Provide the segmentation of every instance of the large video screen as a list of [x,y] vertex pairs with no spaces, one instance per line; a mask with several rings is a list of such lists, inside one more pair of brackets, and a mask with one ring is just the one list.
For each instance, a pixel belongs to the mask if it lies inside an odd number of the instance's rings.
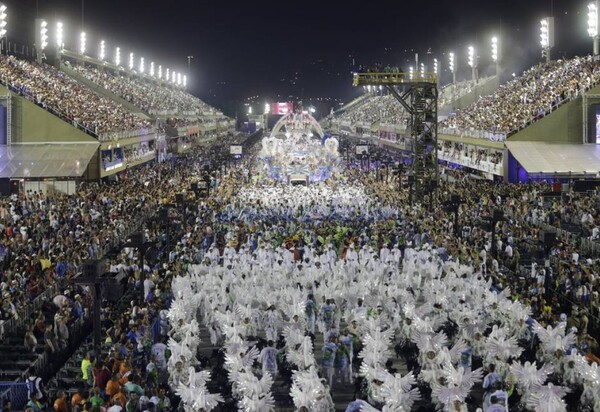
[[289,113],[293,112],[293,103],[291,102],[282,102],[284,103],[278,102],[280,103],[273,103],[271,106],[271,114],[274,115],[286,115]]
[[594,118],[595,123],[593,139],[590,139],[596,143],[596,144],[600,144],[600,104],[596,104],[595,106],[594,104],[594,108],[595,120]]

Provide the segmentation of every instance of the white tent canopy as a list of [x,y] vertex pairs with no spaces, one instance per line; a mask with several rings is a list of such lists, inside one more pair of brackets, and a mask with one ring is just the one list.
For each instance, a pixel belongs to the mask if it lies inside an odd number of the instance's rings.
[[527,141],[507,141],[506,146],[514,157],[529,174],[580,175],[597,175],[600,171],[600,145],[569,144]]
[[10,146],[0,146],[0,178],[73,178],[80,177],[84,174],[89,163],[99,147],[99,142],[93,142],[87,143],[81,142],[69,143],[49,144],[45,143],[33,144],[14,144]]

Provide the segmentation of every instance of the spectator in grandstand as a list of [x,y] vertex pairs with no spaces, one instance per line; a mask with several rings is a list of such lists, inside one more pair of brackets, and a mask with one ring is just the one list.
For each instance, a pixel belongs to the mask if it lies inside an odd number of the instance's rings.
[[42,405],[46,402],[46,395],[43,383],[41,378],[35,374],[35,366],[30,366],[28,370],[27,375],[25,382],[27,385],[27,394],[33,405],[36,406],[39,404]]
[[61,390],[57,392],[57,395],[55,400],[53,404],[54,412],[68,412],[69,410],[69,406],[67,402],[67,397],[65,392]]
[[440,123],[440,128],[455,129],[459,133],[471,130],[494,132],[509,134],[524,128],[531,122],[544,116],[558,106],[594,86],[598,79],[599,63],[588,56],[565,60],[561,59],[546,63],[542,63],[531,68],[515,79],[502,86],[492,95],[482,97],[475,103]]
[[120,106],[107,99],[102,97],[51,66],[43,64],[39,65],[25,60],[20,60],[12,56],[1,56],[0,61],[0,78],[12,90],[27,97],[40,106],[58,115],[77,126],[81,126],[87,131],[97,136],[107,133],[135,130],[141,128],[150,128],[150,123],[125,110]]

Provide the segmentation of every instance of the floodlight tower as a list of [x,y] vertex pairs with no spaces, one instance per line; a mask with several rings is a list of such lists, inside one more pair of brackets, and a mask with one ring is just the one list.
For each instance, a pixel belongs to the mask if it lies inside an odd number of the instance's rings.
[[6,36],[7,32],[6,25],[7,27],[7,7],[4,3],[0,3],[0,54],[1,54],[3,50],[2,41]]
[[551,49],[555,46],[554,35],[554,17],[546,17],[540,21],[540,42],[542,49],[542,57],[546,57],[546,62],[551,62]]
[[496,75],[499,76],[500,74],[500,62],[501,58],[500,57],[500,53],[499,42],[498,37],[494,36],[491,40],[491,52],[492,60],[495,62],[496,66]]
[[60,54],[64,48],[64,39],[63,24],[62,22],[58,22],[56,23],[55,36],[55,43],[57,50],[57,54]]
[[151,77],[155,77],[155,68],[153,60],[150,64],[150,73],[149,73]]
[[409,67],[409,79],[412,81],[414,78],[414,69],[411,65],[411,67]]
[[44,51],[48,44],[48,25],[46,20],[42,19],[35,19],[36,27],[36,36],[35,40],[36,48],[36,62],[41,63],[44,58]]
[[596,0],[588,5],[588,32],[589,36],[593,39],[593,56],[598,56],[600,53],[600,43],[599,28],[600,24],[599,19],[599,15],[598,11],[600,7],[600,0]]
[[129,59],[129,64],[128,66],[130,71],[133,71],[134,67],[134,53],[132,52],[130,52]]
[[452,74],[453,78],[453,83],[455,86],[456,82],[456,77],[455,58],[455,54],[452,52],[450,52],[449,55],[449,69]]
[[81,32],[80,35],[80,46],[79,50],[81,55],[85,55],[86,49],[87,38],[85,32]]
[[477,79],[477,58],[475,49],[473,46],[469,46],[468,49],[468,64],[472,69],[472,79],[473,83],[476,83]]
[[158,79],[161,80],[162,80],[162,65],[159,65],[158,68]]
[[106,57],[105,52],[105,42],[103,39],[100,43],[99,50],[99,59],[100,61],[104,61],[105,57]]
[[144,57],[141,57],[140,60],[139,70],[140,74],[143,74],[145,70],[145,61]]
[[187,75],[183,75],[183,88],[186,89],[187,87]]
[[121,52],[120,47],[116,47],[115,52],[115,58],[114,62],[116,66],[120,66],[121,62]]
[[422,63],[420,65],[420,77],[423,78],[425,77],[425,65],[426,64]]

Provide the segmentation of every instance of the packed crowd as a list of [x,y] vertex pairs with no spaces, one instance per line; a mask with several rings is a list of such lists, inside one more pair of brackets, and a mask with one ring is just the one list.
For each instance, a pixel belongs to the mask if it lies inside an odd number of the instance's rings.
[[141,213],[148,213],[155,205],[155,199],[143,191],[131,192],[123,186],[111,186],[91,184],[82,184],[75,196],[55,195],[49,198],[42,193],[28,191],[21,196],[14,195],[0,200],[0,227],[2,236],[0,246],[2,253],[2,274],[0,286],[2,293],[2,307],[0,311],[0,318],[4,321],[23,319],[29,312],[33,300],[56,282],[61,283],[79,273],[83,260],[97,258],[121,239],[135,221],[131,218]]
[[501,86],[494,94],[480,98],[477,102],[463,110],[458,111],[455,115],[440,123],[440,127],[452,128],[461,131],[470,129],[505,133],[509,134],[524,128],[530,123],[546,115],[558,106],[594,86],[598,80],[598,73],[600,66],[589,56],[576,58],[569,60],[559,60],[539,64],[526,71],[520,76]]
[[346,111],[339,117],[339,121],[348,121],[353,124],[360,123],[367,123],[371,124],[377,122],[395,124],[404,124],[404,121],[408,116],[404,109],[395,99],[391,94],[380,95],[376,94],[353,107],[351,110]]
[[502,151],[498,149],[484,148],[458,142],[443,141],[438,141],[438,156],[446,158],[451,158],[462,164],[462,158],[469,158],[471,164],[478,165],[482,162],[487,162],[497,165],[503,162],[503,155]]
[[[150,398],[158,411],[172,410],[166,390],[168,378],[163,365],[166,347],[163,342],[166,337],[164,310],[171,298],[170,283],[174,274],[183,272],[189,262],[200,262],[200,257],[188,255],[186,243],[198,240],[186,236],[187,223],[194,224],[199,209],[191,204],[185,214],[176,213],[170,217],[175,225],[167,235],[168,226],[156,220],[149,220],[142,226],[145,240],[161,246],[157,262],[146,262],[142,268],[137,249],[126,247],[108,261],[109,272],[123,272],[136,297],[142,288],[144,299],[134,298],[124,311],[116,311],[113,303],[104,300],[102,308],[102,324],[105,341],[101,349],[93,348],[81,363],[81,381],[77,392],[71,397],[66,395],[74,388],[61,386],[55,400],[51,397],[43,381],[31,368],[27,378],[30,400],[28,410],[35,410],[54,401],[55,410],[106,410],[146,410]],[[27,208],[29,220],[19,220],[24,225],[32,222],[29,245],[46,245],[50,253],[58,253],[67,248],[69,254],[57,264],[54,260],[49,261],[43,276],[49,282],[55,281],[58,276],[72,277],[81,271],[79,256],[100,257],[105,251],[89,254],[85,253],[87,237],[112,240],[113,232],[118,233],[117,243],[123,242],[126,231],[119,230],[123,216],[132,224],[141,218],[155,215],[160,204],[175,204],[175,188],[186,191],[200,172],[204,156],[197,153],[170,162],[125,172],[118,183],[113,185],[83,185],[75,196],[68,198],[46,199],[39,207],[48,206],[48,211]],[[24,340],[27,347],[34,351],[38,348],[49,352],[53,364],[62,363],[75,342],[69,336],[72,326],[85,317],[89,317],[91,298],[88,287],[75,286],[69,281],[67,286],[51,299],[50,303],[30,321]],[[80,223],[80,214],[84,220],[83,225],[73,225],[76,235],[60,232],[64,244],[54,238],[53,224],[59,229],[69,229],[71,222]],[[18,234],[11,245],[8,262],[12,262],[22,236]],[[23,280],[32,281],[39,275],[32,269],[32,273],[23,273]],[[11,282],[13,271],[4,270],[2,279]],[[49,242],[36,239],[38,231],[43,234],[48,232]],[[152,329],[152,325],[156,320],[161,327]],[[143,269],[145,274],[143,283],[140,278]],[[70,260],[77,253],[78,261]],[[113,248],[116,243],[106,243]],[[49,227],[43,226],[48,219]]]
[[100,70],[93,67],[77,65],[72,68],[78,73],[107,90],[121,97],[151,115],[171,116],[178,115],[195,116],[205,113],[213,113],[214,109],[194,96],[175,86],[171,87],[144,80],[136,76],[130,76],[116,75],[106,70]]
[[30,99],[38,105],[77,126],[82,126],[88,133],[98,136],[104,133],[108,133],[150,128],[151,124],[131,113],[112,101],[100,96],[85,86],[77,82],[55,68],[45,64],[39,64],[9,56],[2,55],[0,59],[0,80],[8,86],[12,91],[20,94]]
[[[520,404],[532,409],[543,403],[538,394],[556,392],[555,405],[562,405],[563,385],[574,391],[566,400],[570,411],[575,404],[597,407],[598,395],[590,384],[598,373],[581,356],[599,356],[592,329],[597,326],[600,285],[598,261],[580,258],[574,238],[564,237],[541,255],[558,264],[544,265],[544,258],[524,268],[519,255],[528,249],[534,255],[539,231],[546,225],[557,227],[563,222],[578,223],[591,235],[599,228],[598,198],[573,194],[547,204],[543,197],[546,185],[498,185],[457,177],[439,188],[440,204],[455,194],[461,198],[456,221],[452,210],[409,204],[407,192],[392,181],[381,181],[370,171],[349,168],[337,181],[307,188],[267,187],[265,182],[244,178],[244,170],[257,177],[256,165],[249,162],[213,177],[214,196],[206,201],[188,203],[184,215],[190,216],[184,231],[158,266],[148,265],[144,289],[145,302],[136,299],[127,311],[104,316],[107,346],[82,362],[82,388],[70,405],[82,405],[80,410],[168,410],[180,404],[187,410],[236,409],[269,411],[274,401],[270,393],[274,380],[281,381],[298,410],[330,410],[337,380],[356,383],[357,404],[381,408],[413,405],[428,410],[440,406],[459,411],[476,405],[487,410],[505,398],[513,411]],[[198,161],[162,165],[126,173],[118,186],[84,185],[79,194],[53,207],[56,201],[26,203],[33,193],[18,199],[6,199],[0,216],[10,217],[11,236],[2,241],[11,253],[37,247],[43,252],[44,236],[48,236],[50,256],[66,249],[72,274],[89,247],[71,241],[67,247],[51,236],[55,219],[63,239],[108,239],[120,226],[120,216],[134,216],[163,202],[174,203],[174,188],[185,188],[200,170]],[[78,299],[86,300],[86,290],[69,288],[55,298],[56,311],[45,324],[76,321]],[[199,329],[208,330],[213,342],[225,348],[213,358],[196,360]],[[133,284],[141,272],[132,250],[124,250],[110,267],[127,272]],[[414,373],[403,377],[385,367],[393,347]],[[22,241],[22,234],[14,230],[12,210],[24,205],[28,213],[19,213],[17,221],[33,228],[28,237],[42,236],[35,242]],[[498,224],[494,240],[484,222],[500,208],[508,219]],[[536,383],[528,380],[532,361],[538,361],[544,372]],[[159,338],[148,336],[150,323],[157,317],[162,320]],[[61,346],[59,333],[49,342],[38,331],[49,349]],[[163,238],[159,228],[149,225],[147,238]],[[176,299],[169,311],[161,311],[170,296],[170,286]],[[3,279],[12,282],[15,270],[3,270]],[[169,318],[171,340],[167,346],[161,338],[166,333]],[[58,272],[58,264],[51,257],[49,270]],[[315,347],[315,337],[323,337],[323,346]],[[61,393],[58,406],[68,402]]]
[[[599,399],[593,388],[598,371],[586,361],[598,355],[598,346],[588,329],[589,318],[598,316],[599,292],[598,261],[575,262],[570,259],[575,247],[568,238],[546,254],[562,262],[558,268],[520,265],[518,253],[537,236],[541,225],[582,220],[595,227],[600,223],[594,205],[597,199],[572,196],[566,204],[552,204],[548,215],[542,197],[545,186],[493,185],[485,182],[461,180],[443,188],[447,195],[458,194],[463,199],[456,223],[450,211],[441,208],[429,213],[424,206],[410,206],[395,183],[385,184],[368,173],[354,170],[332,187],[290,188],[242,188],[243,179],[234,174],[222,180],[215,205],[218,211],[206,229],[199,246],[204,263],[173,283],[176,300],[169,313],[174,340],[168,345],[173,355],[167,368],[177,377],[172,388],[189,408],[243,408],[247,410],[271,410],[275,402],[270,388],[281,373],[297,410],[330,410],[333,376],[347,384],[359,375],[361,399],[376,407],[404,405],[409,408],[419,398],[414,387],[418,386],[425,409],[439,407],[460,411],[479,403],[486,411],[502,403],[529,408],[543,407],[550,397],[554,406],[573,408],[579,404],[597,408]],[[198,328],[208,328],[212,343],[224,345],[219,359],[196,361]],[[384,368],[393,342],[415,374],[409,377],[391,374]],[[497,238],[492,241],[482,222],[500,208],[513,218],[499,224]],[[532,361],[541,362],[544,373],[537,382],[530,379]],[[483,382],[483,396],[467,398],[476,382]],[[314,347],[316,329],[324,335],[324,347]],[[575,391],[564,400],[563,385]],[[324,206],[320,200],[323,196],[333,199]],[[368,199],[349,190],[370,194]],[[346,322],[349,334],[339,326]],[[364,346],[363,353],[350,348]]]

